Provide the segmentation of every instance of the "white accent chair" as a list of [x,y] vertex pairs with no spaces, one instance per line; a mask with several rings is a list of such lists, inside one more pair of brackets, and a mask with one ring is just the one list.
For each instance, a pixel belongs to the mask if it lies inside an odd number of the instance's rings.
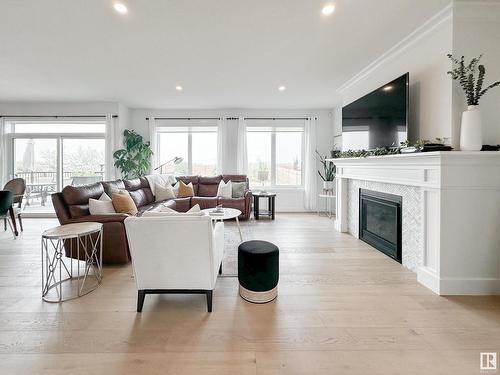
[[141,312],[146,294],[206,294],[208,312],[212,312],[212,296],[218,274],[222,272],[222,263],[224,244],[224,224],[220,222],[213,226],[210,217],[203,215],[178,214],[169,216],[131,217],[125,219],[125,227],[138,291],[137,312]]

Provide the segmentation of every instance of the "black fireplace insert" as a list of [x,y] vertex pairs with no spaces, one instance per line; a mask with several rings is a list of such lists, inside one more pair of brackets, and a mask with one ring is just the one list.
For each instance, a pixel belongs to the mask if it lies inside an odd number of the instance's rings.
[[395,195],[364,189],[359,189],[359,238],[400,263],[402,262],[402,249],[401,245],[402,231],[402,197]]

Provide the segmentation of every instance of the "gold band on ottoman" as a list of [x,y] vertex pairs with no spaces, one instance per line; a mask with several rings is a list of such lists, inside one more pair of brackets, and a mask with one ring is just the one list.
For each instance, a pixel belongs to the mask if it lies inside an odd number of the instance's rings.
[[245,288],[240,285],[239,288],[239,293],[242,298],[250,302],[255,303],[267,303],[273,300],[277,297],[278,290],[278,286],[268,291],[258,292],[249,290]]

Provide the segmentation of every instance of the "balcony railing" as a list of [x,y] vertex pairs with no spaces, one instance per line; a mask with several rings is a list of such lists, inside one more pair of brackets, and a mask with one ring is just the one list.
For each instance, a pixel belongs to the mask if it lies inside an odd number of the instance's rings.
[[[70,185],[81,185],[86,183],[90,183],[102,180],[104,173],[103,171],[94,171],[87,173],[78,172],[70,171],[65,171],[63,174],[63,186]],[[15,174],[15,178],[23,178],[27,184],[31,185],[38,184],[46,183],[48,184],[52,183],[56,185],[58,176],[57,172],[53,171],[30,171],[28,172],[19,172]]]

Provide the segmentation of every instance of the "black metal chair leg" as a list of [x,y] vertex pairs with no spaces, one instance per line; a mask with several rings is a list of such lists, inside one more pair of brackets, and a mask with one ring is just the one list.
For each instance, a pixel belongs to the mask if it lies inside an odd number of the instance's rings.
[[20,229],[22,233],[23,231],[23,227],[21,215],[19,213],[18,218],[18,220],[20,225]]
[[137,305],[137,312],[142,312],[143,304],[144,304],[145,296],[146,294],[144,290],[138,290]]
[[211,290],[207,290],[206,293],[207,305],[207,309],[210,314],[212,311],[212,303],[213,291]]
[[222,275],[222,264],[221,262],[220,267],[218,273],[220,275]]

